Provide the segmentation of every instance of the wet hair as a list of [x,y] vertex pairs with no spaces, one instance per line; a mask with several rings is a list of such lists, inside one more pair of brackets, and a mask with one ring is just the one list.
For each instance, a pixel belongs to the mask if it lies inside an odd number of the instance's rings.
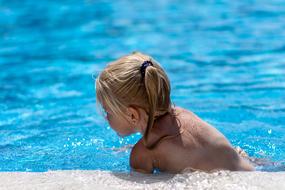
[[113,62],[109,63],[103,71],[99,75],[96,80],[96,93],[97,105],[109,110],[113,115],[125,117],[125,112],[127,107],[130,106],[138,107],[144,109],[148,115],[148,120],[146,130],[143,136],[146,147],[152,147],[148,142],[148,136],[156,118],[169,112],[171,112],[170,87],[169,79],[159,63],[149,56],[139,52],[135,52],[131,54],[124,56]]

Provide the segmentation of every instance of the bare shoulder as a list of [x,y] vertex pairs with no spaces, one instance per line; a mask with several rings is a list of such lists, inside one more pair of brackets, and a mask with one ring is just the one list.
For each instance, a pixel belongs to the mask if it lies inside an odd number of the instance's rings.
[[135,171],[143,173],[152,173],[153,169],[153,162],[151,150],[147,149],[144,145],[143,141],[142,139],[138,141],[133,148],[131,152],[130,159],[130,165]]
[[196,150],[198,156],[196,157],[198,168],[200,169],[209,171],[213,169],[243,170],[249,171],[254,169],[245,159],[241,157],[233,147],[227,138],[216,128],[200,118],[194,113],[188,110],[182,109],[184,108],[179,108],[183,114],[182,118],[186,120],[185,128],[189,129],[192,136],[197,144],[199,145]]
[[193,127],[199,127],[199,129],[206,127],[206,128],[210,126],[207,122],[201,119],[198,115],[191,111],[180,107],[175,107],[175,114],[179,121],[183,126],[187,128],[187,126],[191,128],[193,131]]
[[181,108],[177,109],[180,110],[181,116],[178,118],[185,122],[183,122],[186,129],[189,129],[196,140],[201,141],[202,144],[206,143],[210,143],[217,144],[224,143],[228,144],[229,143],[225,136],[217,129],[206,121],[201,118],[196,114],[192,111]]

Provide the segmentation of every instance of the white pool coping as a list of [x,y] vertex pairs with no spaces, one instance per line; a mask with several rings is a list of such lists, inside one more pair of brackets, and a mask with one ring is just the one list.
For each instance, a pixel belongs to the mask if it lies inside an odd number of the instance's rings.
[[0,189],[15,190],[28,190],[32,189],[49,190],[66,189],[70,190],[75,189],[77,190],[82,189],[86,190],[101,189],[181,189],[208,189],[219,190],[217,189],[228,190],[246,189],[255,190],[263,189],[268,190],[280,190],[285,189],[285,172],[230,172],[226,171],[211,173],[212,174],[198,172],[183,174],[172,175],[168,174],[151,175],[147,175],[135,173],[128,174],[122,173],[116,173],[92,170],[71,170],[69,171],[59,171],[37,172],[0,172]]

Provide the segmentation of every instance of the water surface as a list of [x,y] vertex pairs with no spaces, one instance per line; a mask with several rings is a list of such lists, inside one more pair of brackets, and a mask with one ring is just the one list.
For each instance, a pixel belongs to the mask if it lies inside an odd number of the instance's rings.
[[116,148],[135,143],[141,136],[136,135],[123,139],[118,138],[101,116],[96,111],[94,83],[92,75],[96,77],[108,62],[135,50],[150,54],[159,61],[170,77],[172,88],[172,99],[175,104],[191,110],[224,133],[234,145],[245,149],[251,157],[266,158],[276,163],[258,170],[285,171],[285,58],[285,1],[247,0],[239,2],[231,1],[182,1],[176,2],[168,0],[134,2],[128,1],[91,0],[81,1],[32,1],[0,0],[0,148],[0,171],[37,171],[79,169],[95,169],[113,171],[130,171],[128,162],[130,150],[118,152]]

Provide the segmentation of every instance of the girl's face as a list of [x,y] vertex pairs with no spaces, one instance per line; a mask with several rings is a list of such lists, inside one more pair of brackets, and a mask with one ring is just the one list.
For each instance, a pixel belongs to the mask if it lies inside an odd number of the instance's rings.
[[105,117],[112,129],[116,131],[118,135],[122,137],[130,135],[137,132],[134,125],[130,124],[132,123],[128,121],[127,120],[125,117],[121,117],[113,114],[105,110],[106,114],[106,116]]

